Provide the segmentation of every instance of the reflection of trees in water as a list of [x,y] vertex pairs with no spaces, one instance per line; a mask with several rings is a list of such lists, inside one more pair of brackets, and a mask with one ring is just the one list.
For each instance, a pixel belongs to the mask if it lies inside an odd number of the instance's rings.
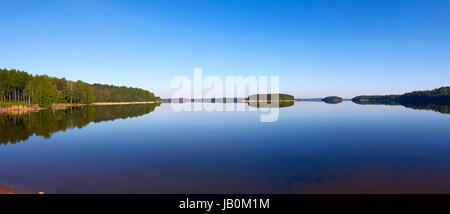
[[417,103],[410,102],[406,103],[404,102],[398,102],[390,100],[378,101],[371,100],[369,101],[365,101],[353,100],[354,103],[364,105],[396,105],[405,106],[403,107],[419,110],[431,110],[442,113],[446,114],[450,114],[450,105],[446,104],[433,103],[421,102],[415,102]]
[[272,102],[268,101],[270,102],[248,102],[248,105],[252,107],[259,108],[277,108],[288,107],[294,105],[294,101],[290,101],[276,102]]
[[104,106],[95,106],[73,107],[62,110],[58,110],[54,111],[50,110],[21,114],[0,114],[0,144],[15,143],[27,140],[30,137],[34,135],[49,138],[51,137],[53,133],[77,127],[81,128],[87,125],[91,122],[95,122],[110,121],[118,119],[123,119],[141,116],[149,113],[155,110],[156,105],[152,104],[145,104],[141,105],[126,105]]
[[404,107],[420,110],[431,110],[442,113],[449,114],[450,112],[450,105],[434,104],[403,104]]

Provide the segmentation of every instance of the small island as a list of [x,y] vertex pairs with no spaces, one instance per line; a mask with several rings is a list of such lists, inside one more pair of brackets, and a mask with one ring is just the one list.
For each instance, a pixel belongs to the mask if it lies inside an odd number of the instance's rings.
[[324,102],[330,104],[335,104],[343,102],[344,99],[340,97],[336,96],[328,96],[330,97],[326,97],[321,100]]
[[248,102],[290,102],[295,101],[295,100],[294,96],[287,94],[254,94],[256,95],[251,95],[245,100]]
[[286,94],[256,94],[249,96],[246,100],[245,98],[244,102],[247,102],[249,106],[257,108],[277,108],[288,107],[294,105],[295,100],[294,96]]

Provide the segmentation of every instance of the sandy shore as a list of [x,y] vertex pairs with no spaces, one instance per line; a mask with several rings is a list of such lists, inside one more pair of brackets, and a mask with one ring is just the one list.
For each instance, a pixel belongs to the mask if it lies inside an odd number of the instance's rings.
[[47,108],[43,108],[36,106],[27,106],[17,105],[19,106],[1,107],[0,108],[0,113],[16,113],[35,112],[46,109]]
[[[55,110],[69,108],[67,107],[81,106],[85,106],[89,104],[53,104],[51,108],[44,108],[36,106],[24,106],[20,105],[18,106],[4,107],[0,107],[0,113],[19,113],[36,112],[42,110],[51,109]],[[148,104],[159,103],[159,101],[146,101],[144,102],[98,102],[90,104],[89,105],[97,106],[118,105],[122,105],[143,104]]]
[[0,194],[26,194],[25,192],[18,190],[3,186],[0,185]]

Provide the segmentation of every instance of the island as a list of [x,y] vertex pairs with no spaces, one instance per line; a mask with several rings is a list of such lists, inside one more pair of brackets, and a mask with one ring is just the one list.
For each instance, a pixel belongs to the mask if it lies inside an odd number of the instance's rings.
[[326,97],[321,100],[324,102],[330,104],[335,104],[343,102],[344,99],[340,97],[336,96],[328,96],[330,97]]
[[265,101],[274,102],[288,102],[295,101],[295,100],[294,96],[286,94],[257,94],[253,95],[250,95],[246,100],[246,102],[267,102]]
[[294,96],[286,94],[256,94],[248,97],[244,102],[247,102],[249,106],[257,108],[277,108],[288,107],[294,105],[295,100]]

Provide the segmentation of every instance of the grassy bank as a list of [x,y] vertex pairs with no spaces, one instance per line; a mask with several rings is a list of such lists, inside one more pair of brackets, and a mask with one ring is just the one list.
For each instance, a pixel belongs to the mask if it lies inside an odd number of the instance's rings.
[[45,109],[45,108],[38,107],[37,105],[30,105],[29,103],[25,102],[0,102],[0,113],[17,112],[33,112]]
[[24,107],[32,106],[27,102],[6,102],[0,101],[0,107],[6,107],[21,106],[26,106]]

